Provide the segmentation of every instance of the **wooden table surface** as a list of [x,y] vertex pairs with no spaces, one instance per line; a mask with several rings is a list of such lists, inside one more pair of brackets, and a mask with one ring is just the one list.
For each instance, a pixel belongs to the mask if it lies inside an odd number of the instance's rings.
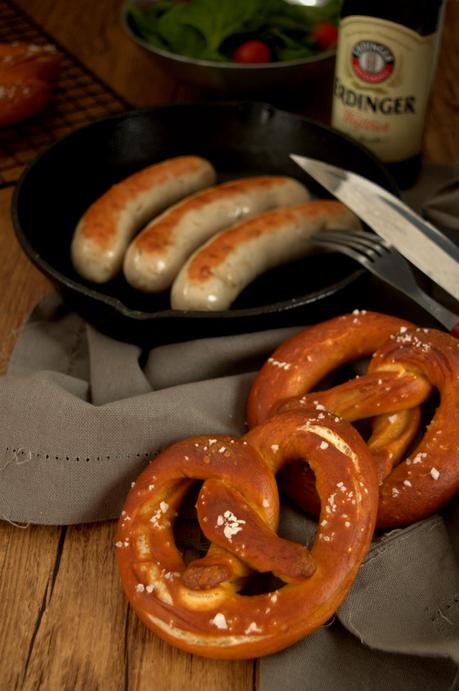
[[[115,522],[68,527],[14,526],[3,520],[0,524],[0,646],[3,655],[0,670],[0,689],[82,689],[86,691],[127,689],[235,691],[245,691],[256,688],[256,664],[252,662],[223,662],[204,660],[173,649],[148,632],[132,613],[122,592],[116,569],[113,546]],[[128,39],[119,25],[121,0],[106,0],[100,3],[89,0],[20,0],[17,4],[63,46],[135,107],[199,99],[203,96],[170,79],[148,55]],[[3,261],[0,276],[0,372],[5,370],[21,324],[37,301],[51,289],[50,283],[25,258],[14,236],[10,220],[11,187],[0,190],[0,255]],[[441,164],[459,163],[459,0],[449,0],[439,64],[428,121],[424,150],[426,160]],[[329,122],[329,94],[322,95],[298,106],[302,113]]]

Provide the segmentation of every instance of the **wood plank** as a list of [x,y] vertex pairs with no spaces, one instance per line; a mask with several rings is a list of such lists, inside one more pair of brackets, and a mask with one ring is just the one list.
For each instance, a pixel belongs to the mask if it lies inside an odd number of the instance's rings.
[[0,525],[0,648],[2,652],[2,663],[0,667],[0,688],[5,690],[24,688],[31,653],[34,647],[37,633],[40,629],[47,606],[53,595],[56,574],[58,574],[65,529],[34,526],[20,528],[3,521]]
[[40,298],[52,289],[50,282],[33,266],[24,253],[17,240],[12,227],[10,210],[13,189],[8,188],[0,190],[0,256],[2,260],[2,269],[0,273],[0,322],[1,326],[0,337],[0,374],[6,370],[9,357],[24,319],[30,312]]
[[58,569],[54,570],[54,586],[43,610],[40,622],[37,627],[24,674],[23,689],[113,689],[124,689],[124,623],[128,605],[119,587],[114,560],[113,538],[114,528],[113,522],[98,525],[63,528],[65,535]]

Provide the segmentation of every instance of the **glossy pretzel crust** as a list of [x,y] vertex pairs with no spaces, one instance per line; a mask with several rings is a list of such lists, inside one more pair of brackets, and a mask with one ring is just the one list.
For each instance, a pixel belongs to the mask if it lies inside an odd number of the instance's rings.
[[[314,404],[352,421],[367,417],[374,418],[372,432],[368,444],[374,458],[380,483],[379,505],[377,527],[383,529],[403,526],[431,515],[453,497],[459,489],[459,429],[457,422],[459,411],[459,342],[451,336],[437,330],[416,328],[408,322],[372,312],[355,312],[323,323],[305,330],[280,346],[261,370],[250,393],[248,408],[249,423],[254,426],[281,410],[296,409]],[[317,512],[317,501],[310,472],[297,464],[287,470],[283,483],[290,496],[305,509]],[[321,379],[341,365],[359,357],[373,355],[367,374],[328,390],[311,392]],[[434,388],[440,394],[440,403],[427,430],[416,448],[405,456],[418,430],[420,419],[419,405],[425,401]]]
[[[160,454],[144,471],[129,494],[120,519],[117,540],[117,557],[124,589],[134,609],[145,625],[166,641],[189,652],[208,657],[232,659],[257,657],[278,651],[292,644],[320,626],[334,613],[348,591],[370,544],[375,524],[378,486],[372,458],[363,440],[350,424],[337,417],[314,409],[282,413],[252,430],[240,440],[223,436],[191,438],[175,444]],[[317,534],[311,550],[276,536],[279,506],[274,474],[291,461],[299,458],[308,458],[316,476],[322,507]],[[202,530],[211,542],[211,548],[204,558],[186,565],[174,542],[173,521],[192,480],[204,480],[197,504],[198,519]],[[252,569],[272,571],[286,584],[272,592],[250,596],[238,593]]]

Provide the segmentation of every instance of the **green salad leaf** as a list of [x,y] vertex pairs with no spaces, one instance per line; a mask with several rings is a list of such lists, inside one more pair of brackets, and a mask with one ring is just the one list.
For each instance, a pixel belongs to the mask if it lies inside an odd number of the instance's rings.
[[151,45],[188,57],[216,61],[229,61],[236,47],[247,40],[256,39],[266,42],[269,46],[274,60],[289,60],[307,57],[320,51],[312,36],[315,26],[323,21],[337,25],[342,0],[330,0],[324,7],[309,7],[292,5],[283,0],[190,0],[186,2],[178,0],[158,0],[143,5],[135,0],[128,0],[128,20],[134,32]]
[[189,10],[189,5],[184,3],[182,4],[176,3],[170,9],[159,17],[156,24],[156,29],[161,40],[172,52],[198,58],[208,54],[207,59],[216,59],[206,40],[205,36],[201,30],[194,25],[193,18]]

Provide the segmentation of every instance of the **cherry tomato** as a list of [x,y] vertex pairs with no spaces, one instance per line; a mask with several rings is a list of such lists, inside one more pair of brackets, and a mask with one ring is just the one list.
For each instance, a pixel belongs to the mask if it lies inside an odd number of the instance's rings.
[[233,60],[240,63],[266,63],[271,61],[271,55],[270,50],[267,44],[259,40],[248,40],[240,45],[233,53]]
[[332,24],[323,22],[317,24],[311,34],[315,42],[321,50],[326,50],[335,47],[337,42],[338,30],[336,26]]

